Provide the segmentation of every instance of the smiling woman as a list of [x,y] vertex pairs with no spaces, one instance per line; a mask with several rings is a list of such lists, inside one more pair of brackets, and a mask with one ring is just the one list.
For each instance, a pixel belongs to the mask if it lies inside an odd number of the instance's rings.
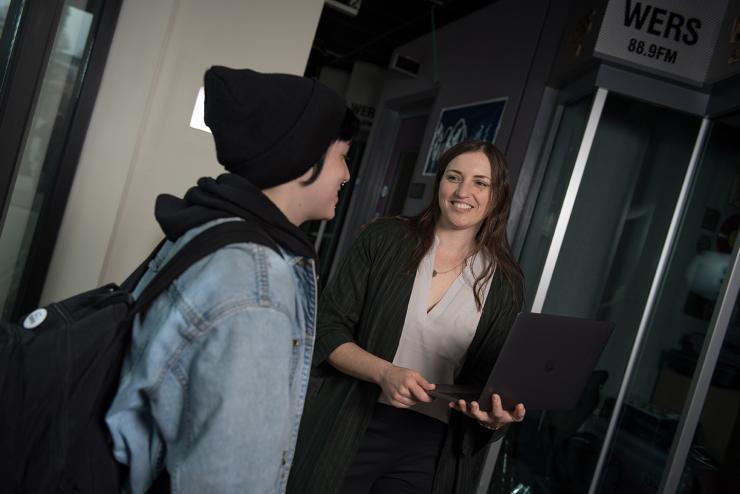
[[524,404],[505,411],[497,395],[490,395],[492,412],[483,412],[477,402],[450,403],[430,397],[437,384],[482,385],[494,364],[522,300],[522,274],[510,253],[506,233],[511,197],[506,159],[490,142],[468,141],[453,146],[439,159],[432,203],[417,217],[379,220],[364,229],[337,274],[325,288],[320,301],[311,379],[288,489],[290,493],[423,492],[448,493],[471,492],[485,456],[485,445],[503,435],[507,424],[524,419]]

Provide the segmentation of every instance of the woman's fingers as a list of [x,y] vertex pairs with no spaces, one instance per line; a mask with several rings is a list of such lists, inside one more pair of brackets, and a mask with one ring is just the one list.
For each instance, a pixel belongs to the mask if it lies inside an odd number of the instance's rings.
[[408,387],[401,387],[397,390],[389,397],[392,403],[395,402],[406,408],[410,407],[421,401],[431,401],[432,399],[426,392],[417,385],[412,385]]
[[500,396],[497,394],[492,394],[492,405],[491,416],[496,422],[500,423],[504,421],[506,417],[507,413],[503,408]]
[[499,395],[493,394],[491,397],[491,411],[487,412],[480,409],[478,402],[474,401],[468,403],[463,400],[459,400],[456,402],[450,402],[449,406],[464,413],[467,416],[493,427],[499,427],[505,424],[522,421],[526,413],[524,405],[520,403],[510,412],[503,409],[502,403]]
[[427,393],[427,389],[420,384],[421,383],[417,384],[416,383],[410,386],[411,397],[418,402],[430,402],[434,399]]
[[526,411],[522,403],[517,404],[511,412],[504,410],[502,404],[500,396],[496,394],[492,394],[492,414],[494,419],[503,423],[518,422],[523,421]]
[[419,373],[410,369],[403,369],[403,377],[399,391],[405,398],[409,398],[415,402],[431,402],[432,398],[428,395],[427,391],[433,390],[436,386],[430,383]]
[[436,385],[429,382],[420,374],[416,374],[417,380],[418,385],[426,391],[430,391],[435,389]]
[[461,399],[456,402],[449,402],[449,408],[453,408],[466,414],[468,414],[468,406],[466,402]]
[[413,405],[396,400],[392,400],[390,404],[397,408],[409,408]]
[[473,401],[470,405],[470,415],[477,420],[483,421],[488,419],[488,413],[480,410],[479,402]]
[[[429,383],[423,376],[414,370],[395,366],[391,366],[385,374],[380,384],[389,399],[393,400],[401,397],[405,399],[410,399],[414,402],[428,402],[432,400],[428,395],[427,391],[431,391],[437,387],[433,384]],[[400,401],[407,403],[404,399]]]
[[450,402],[450,407],[460,411],[470,418],[483,422],[490,422],[490,414],[486,412],[480,410],[479,404],[475,401],[468,403],[463,400],[459,400],[458,402]]
[[401,396],[391,397],[390,401],[392,405],[398,408],[408,408],[412,406],[416,403],[415,401],[405,397]]
[[513,419],[518,422],[522,421],[524,419],[526,412],[524,405],[520,402],[515,408],[512,414]]

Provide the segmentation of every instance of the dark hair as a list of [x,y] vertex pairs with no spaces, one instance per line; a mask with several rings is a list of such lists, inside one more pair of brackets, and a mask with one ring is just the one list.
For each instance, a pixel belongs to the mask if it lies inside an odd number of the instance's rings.
[[[349,142],[355,137],[359,130],[360,124],[358,119],[354,113],[350,108],[347,108],[341,125],[334,137],[332,139],[330,145],[338,141]],[[326,155],[326,150],[318,162],[312,168],[313,171],[310,177],[301,183],[302,185],[306,186],[316,181],[323,168]]]
[[440,184],[449,163],[462,154],[473,152],[483,152],[488,159],[491,169],[491,181],[489,211],[475,236],[475,253],[482,251],[492,260],[476,278],[473,286],[477,309],[482,311],[483,301],[483,291],[486,283],[492,276],[496,267],[502,270],[511,287],[513,301],[517,306],[520,302],[520,288],[523,283],[523,272],[511,252],[507,236],[507,225],[510,212],[512,194],[508,174],[508,164],[503,154],[492,143],[476,140],[468,140],[459,143],[447,150],[439,159],[433,190],[433,200],[419,215],[409,218],[410,227],[417,237],[417,243],[412,252],[409,268],[414,271],[432,246],[434,239],[434,229],[440,218],[441,214],[438,197]]

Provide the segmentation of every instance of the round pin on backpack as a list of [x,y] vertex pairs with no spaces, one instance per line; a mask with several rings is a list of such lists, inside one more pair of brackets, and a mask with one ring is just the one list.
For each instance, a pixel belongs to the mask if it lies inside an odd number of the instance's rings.
[[39,308],[32,312],[24,319],[23,323],[23,327],[26,329],[31,330],[36,328],[40,325],[46,320],[48,313],[45,308]]

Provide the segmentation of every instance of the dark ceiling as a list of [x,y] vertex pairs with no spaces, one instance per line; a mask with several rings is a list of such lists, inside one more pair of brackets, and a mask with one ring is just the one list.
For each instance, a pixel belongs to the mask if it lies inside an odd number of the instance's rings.
[[353,17],[328,6],[324,5],[309,58],[305,75],[309,77],[318,77],[321,67],[330,66],[350,71],[354,62],[360,60],[386,67],[395,48],[420,37],[432,31],[432,18],[437,29],[494,2],[496,0],[362,0],[358,15]]

